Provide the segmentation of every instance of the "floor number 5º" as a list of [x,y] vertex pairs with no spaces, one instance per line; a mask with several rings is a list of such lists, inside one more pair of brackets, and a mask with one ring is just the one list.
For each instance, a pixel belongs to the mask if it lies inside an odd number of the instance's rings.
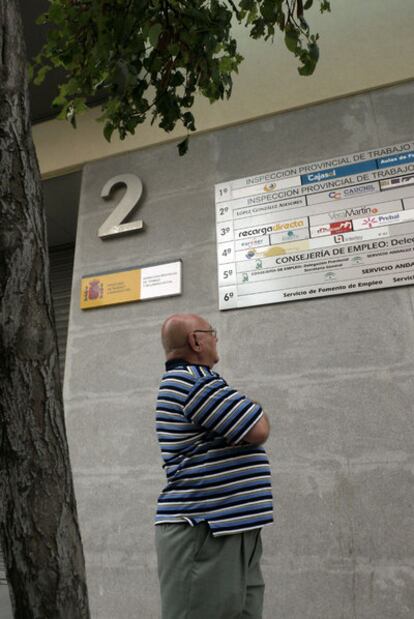
[[122,174],[114,177],[107,181],[101,192],[101,197],[107,199],[109,198],[113,188],[119,185],[126,185],[126,192],[115,208],[100,227],[98,231],[98,236],[102,239],[108,238],[131,232],[142,230],[144,227],[144,222],[139,220],[126,223],[122,223],[133,210],[138,203],[142,196],[143,190],[143,184],[139,177],[133,174]]

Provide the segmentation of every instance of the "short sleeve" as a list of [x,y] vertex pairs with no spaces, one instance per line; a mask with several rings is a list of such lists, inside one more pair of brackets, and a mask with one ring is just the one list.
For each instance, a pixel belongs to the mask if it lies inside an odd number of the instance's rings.
[[199,379],[190,391],[183,411],[184,415],[193,423],[222,436],[231,444],[238,444],[248,432],[259,420],[263,414],[261,406],[228,385],[225,380],[218,376],[210,375]]

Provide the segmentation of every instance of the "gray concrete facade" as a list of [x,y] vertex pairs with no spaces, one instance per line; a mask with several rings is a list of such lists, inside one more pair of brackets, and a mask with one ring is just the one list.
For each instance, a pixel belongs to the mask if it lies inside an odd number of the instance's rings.
[[[160,614],[152,522],[157,495],[165,482],[154,427],[154,402],[164,360],[159,338],[160,324],[169,313],[190,311],[202,314],[218,329],[221,360],[217,368],[229,382],[260,401],[271,418],[272,434],[267,446],[272,466],[277,522],[265,530],[263,568],[267,585],[264,619],[411,619],[414,615],[413,409],[414,395],[414,287],[406,287],[222,312],[218,312],[214,183],[408,140],[414,137],[414,82],[271,117],[191,138],[188,156],[179,159],[174,144],[165,144],[87,165],[83,174],[79,214],[65,381],[66,418],[86,560],[92,619],[158,619]],[[79,310],[80,276],[170,260],[183,259],[183,294],[179,297],[84,311]],[[98,239],[97,230],[116,202],[102,202],[100,192],[108,178],[127,172],[139,175],[146,189],[137,216],[145,221],[146,232],[105,241]]]

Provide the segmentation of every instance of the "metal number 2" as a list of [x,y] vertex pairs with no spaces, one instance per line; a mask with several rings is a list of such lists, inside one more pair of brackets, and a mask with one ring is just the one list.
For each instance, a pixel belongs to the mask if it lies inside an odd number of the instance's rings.
[[107,181],[101,192],[101,197],[106,199],[109,198],[112,190],[115,186],[122,184],[126,185],[126,193],[113,211],[99,228],[98,232],[98,236],[102,239],[113,237],[122,234],[144,229],[144,222],[140,220],[127,223],[122,223],[134,208],[141,198],[143,190],[143,184],[139,177],[133,174],[122,174],[114,177]]

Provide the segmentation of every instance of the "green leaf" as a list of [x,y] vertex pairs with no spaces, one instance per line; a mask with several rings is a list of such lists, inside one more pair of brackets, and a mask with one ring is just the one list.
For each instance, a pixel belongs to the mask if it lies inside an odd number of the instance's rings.
[[112,123],[106,123],[103,129],[103,133],[105,138],[109,143],[111,140],[112,135],[115,128]]
[[194,103],[194,96],[190,95],[186,95],[181,99],[181,103],[183,107],[190,108]]
[[306,1],[303,8],[305,9],[303,10],[307,10],[311,8],[313,4],[313,0],[306,0]]
[[313,74],[316,67],[319,56],[319,49],[316,43],[312,42],[309,46],[309,49],[301,54],[300,59],[303,64],[303,66],[298,69],[299,74],[303,76],[308,76]]
[[298,49],[298,42],[299,36],[297,31],[292,29],[290,29],[285,31],[285,44],[289,51],[296,53]]
[[275,3],[271,0],[264,0],[263,4],[261,6],[261,13],[264,18],[267,22],[271,22],[275,17]]
[[239,3],[240,9],[247,12],[249,11],[253,11],[257,9],[256,1],[254,0],[241,0]]
[[61,94],[58,94],[52,101],[52,106],[55,107],[60,107],[65,105],[67,100],[65,96]]
[[171,57],[174,57],[178,55],[180,51],[180,46],[177,44],[179,43],[173,43],[169,45],[168,50]]
[[298,71],[301,76],[307,76],[311,75],[314,71],[315,67],[313,63],[307,59],[302,66],[298,68]]
[[162,29],[162,25],[159,23],[155,23],[150,29],[148,35],[149,40],[152,47],[156,48],[158,44],[159,39]]
[[251,37],[255,39],[262,38],[265,34],[266,29],[265,26],[265,22],[263,18],[259,18],[255,20],[255,21],[251,31],[250,32]]
[[44,80],[46,75],[49,71],[51,67],[47,65],[45,65],[39,69],[33,81],[35,85],[40,85]]
[[188,150],[189,140],[189,136],[186,137],[186,138],[177,145],[178,151],[180,156],[184,156],[187,152]]
[[49,19],[48,13],[44,13],[42,14],[36,18],[35,23],[38,25],[43,25],[48,23]]
[[186,128],[192,131],[196,130],[194,118],[193,114],[190,112],[185,112],[182,117],[183,123]]
[[221,72],[224,72],[229,73],[233,70],[234,66],[234,59],[228,56],[224,56],[220,58],[219,63],[219,67]]
[[170,80],[170,85],[174,87],[178,87],[182,85],[185,81],[185,77],[184,76],[180,71],[176,71],[172,76]]

